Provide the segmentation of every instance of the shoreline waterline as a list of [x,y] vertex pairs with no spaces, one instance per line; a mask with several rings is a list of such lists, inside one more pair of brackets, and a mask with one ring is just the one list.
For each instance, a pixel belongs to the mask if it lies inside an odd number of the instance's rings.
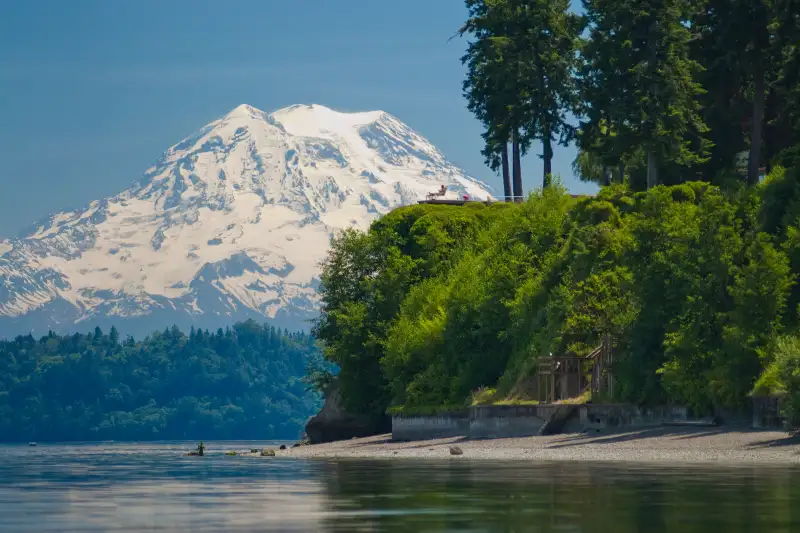
[[[391,434],[292,448],[279,452],[277,457],[316,459],[429,459],[539,461],[583,461],[694,464],[767,464],[800,465],[800,435],[781,431],[771,431],[717,427],[705,428],[660,427],[647,429],[611,432],[566,434],[517,438],[473,439],[458,437],[402,442],[392,441]],[[451,455],[450,447],[459,447],[463,455]]]

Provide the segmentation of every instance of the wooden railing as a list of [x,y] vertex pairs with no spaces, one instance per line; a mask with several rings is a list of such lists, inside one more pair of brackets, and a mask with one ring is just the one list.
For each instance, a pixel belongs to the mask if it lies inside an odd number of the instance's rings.
[[552,402],[582,395],[588,391],[593,395],[605,394],[609,396],[613,395],[613,378],[611,372],[611,366],[613,362],[613,355],[610,338],[606,336],[601,345],[585,357],[573,356],[553,356],[540,359],[537,364],[537,396],[539,401]]
[[591,380],[589,386],[589,390],[593,395],[603,393],[613,397],[613,381],[611,372],[611,368],[613,361],[613,353],[610,339],[607,335],[600,346],[586,357],[593,362]]
[[426,196],[426,200],[430,201],[431,200],[438,198],[444,197],[446,195],[446,191],[435,191],[437,192],[428,193]]

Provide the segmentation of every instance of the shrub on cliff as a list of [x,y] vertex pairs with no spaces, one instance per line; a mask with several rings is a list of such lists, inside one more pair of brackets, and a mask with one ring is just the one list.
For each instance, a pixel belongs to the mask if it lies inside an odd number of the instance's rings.
[[321,277],[322,311],[314,329],[316,337],[324,341],[326,358],[339,367],[338,381],[344,408],[352,412],[380,417],[389,406],[391,395],[389,381],[381,362],[385,355],[388,333],[411,289],[425,280],[444,279],[466,251],[477,246],[481,231],[500,209],[464,209],[448,206],[419,205],[396,210],[375,222],[368,233],[349,230],[337,236],[323,265]]
[[794,173],[777,170],[760,188],[726,193],[706,183],[687,183],[634,194],[621,185],[605,188],[595,197],[574,200],[557,187],[534,194],[525,203],[476,209],[441,206],[418,206],[398,209],[375,223],[368,233],[348,233],[337,239],[324,268],[322,289],[323,311],[316,333],[326,342],[326,356],[340,366],[343,398],[355,409],[404,411],[470,403],[471,393],[481,387],[497,388],[497,397],[524,397],[538,358],[551,353],[588,353],[608,334],[615,342],[616,399],[638,403],[677,402],[701,412],[742,407],[766,363],[760,355],[778,335],[797,328],[797,308],[800,298],[794,275],[800,268],[800,190]]
[[794,427],[800,427],[800,337],[793,335],[779,337],[765,353],[770,364],[756,384],[754,391],[756,395],[776,395],[782,398],[783,413],[788,423]]

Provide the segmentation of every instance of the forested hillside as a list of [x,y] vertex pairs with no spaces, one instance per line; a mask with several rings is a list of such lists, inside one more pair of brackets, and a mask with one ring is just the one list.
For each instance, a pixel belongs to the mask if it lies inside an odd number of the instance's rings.
[[[354,413],[420,412],[481,402],[527,400],[537,359],[550,354],[588,354],[607,335],[614,345],[614,398],[594,398],[645,404],[676,402],[703,414],[746,407],[750,393],[783,395],[787,418],[800,424],[800,330],[798,326],[800,255],[800,12],[798,0],[583,0],[580,14],[568,0],[464,0],[469,16],[457,33],[466,38],[464,94],[468,108],[482,124],[486,164],[503,176],[505,198],[514,204],[409,207],[395,211],[372,225],[369,233],[346,232],[337,239],[325,265],[322,283],[323,310],[315,331],[325,343],[325,356],[340,366],[339,384],[345,406]],[[573,167],[580,178],[604,186],[595,198],[575,199],[564,193],[552,173],[553,147],[573,143],[579,148]],[[542,185],[527,196],[523,190],[521,156],[541,145]]]
[[615,400],[645,404],[672,402],[688,405],[700,413],[743,408],[755,386],[767,393],[789,393],[796,417],[800,391],[799,288],[795,281],[800,268],[800,184],[797,173],[777,169],[766,183],[753,188],[739,187],[725,191],[701,181],[635,193],[621,185],[604,188],[596,198],[573,199],[558,187],[547,188],[519,204],[468,204],[462,207],[423,205],[399,209],[377,221],[367,233],[346,232],[337,239],[324,266],[322,281],[323,311],[315,332],[326,343],[325,356],[340,367],[339,384],[346,407],[355,413],[380,413],[389,410],[415,412],[470,404],[474,392],[483,388],[483,401],[527,399],[526,384],[539,357],[570,351],[586,355],[607,333],[614,341]]
[[0,341],[0,441],[128,440],[181,439],[250,439],[297,438],[307,419],[319,407],[317,395],[308,392],[304,378],[309,366],[318,366],[319,353],[308,335],[283,331],[248,322],[212,333],[194,329],[187,335],[175,328],[155,333],[140,341],[119,339],[115,328],[105,334],[98,329],[87,335],[58,336],[54,334],[38,339],[23,335],[11,341]]

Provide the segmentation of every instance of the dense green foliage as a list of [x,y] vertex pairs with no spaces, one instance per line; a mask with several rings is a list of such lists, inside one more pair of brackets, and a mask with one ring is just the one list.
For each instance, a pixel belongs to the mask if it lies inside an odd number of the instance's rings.
[[6,441],[201,439],[252,439],[297,438],[306,420],[318,406],[318,396],[308,393],[304,377],[309,366],[318,365],[319,354],[311,337],[303,333],[290,333],[248,322],[214,333],[192,330],[188,336],[174,328],[149,336],[139,343],[130,338],[121,342],[115,329],[105,335],[98,329],[93,334],[66,336],[49,335],[38,340],[29,335],[10,341],[0,341],[0,440]]
[[698,413],[741,409],[762,373],[763,391],[794,394],[795,410],[800,406],[800,355],[797,350],[799,292],[795,277],[800,270],[800,186],[797,173],[778,169],[766,184],[724,192],[708,183],[693,182],[636,193],[620,185],[603,189],[596,198],[573,199],[557,186],[532,196],[523,204],[468,205],[460,207],[422,205],[398,209],[377,221],[367,233],[348,232],[336,239],[324,267],[322,289],[324,308],[315,332],[326,344],[325,355],[340,367],[341,392],[349,410],[377,414],[389,409],[408,411],[467,405],[473,392],[483,387],[497,388],[497,399],[525,399],[536,359],[550,353],[588,353],[608,334],[614,340],[616,400],[645,404],[674,402],[691,406]]
[[542,152],[547,176],[551,154],[550,134],[561,134],[558,140],[567,141],[576,129],[580,153],[574,166],[583,179],[604,184],[625,183],[633,190],[697,180],[719,183],[732,180],[756,185],[762,167],[794,165],[800,140],[800,53],[800,3],[796,0],[584,0],[582,17],[569,12],[569,2],[533,0],[465,0],[469,15],[460,33],[470,37],[464,61],[467,69],[464,92],[469,108],[486,127],[484,152],[495,171],[509,141],[515,140],[524,153],[534,139],[543,141]]
[[[513,0],[465,0],[469,17],[458,33],[470,39],[463,59],[468,71],[463,87],[468,107],[486,127],[484,154],[492,170],[503,169],[505,195],[509,196],[508,142],[512,144],[513,196],[521,195],[520,157],[536,139],[543,141],[545,186],[521,205],[417,206],[396,210],[375,223],[367,234],[351,230],[336,238],[322,274],[323,309],[315,333],[325,344],[325,356],[342,370],[338,378],[345,406],[353,412],[379,416],[387,410],[418,411],[463,406],[472,398],[527,399],[537,358],[550,353],[587,354],[607,336],[614,341],[615,399],[642,404],[677,402],[704,413],[743,408],[751,393],[783,394],[790,419],[800,417],[799,290],[795,277],[800,271],[800,121],[797,116],[800,30],[797,0],[583,0],[584,15],[571,14],[567,1]],[[583,178],[607,185],[596,198],[573,199],[559,187],[549,190],[551,140],[566,142],[576,134],[580,152],[573,166]],[[758,184],[762,164],[774,170],[766,183]]]
[[[364,331],[358,324],[371,322],[370,353],[356,356],[359,366],[370,360],[379,401],[368,408],[423,409],[464,404],[471,394],[525,397],[536,358],[547,353],[587,352],[608,334],[616,341],[617,399],[635,402],[679,401],[701,412],[741,408],[752,391],[782,394],[789,418],[800,423],[800,362],[797,312],[800,294],[794,278],[800,270],[797,170],[800,166],[800,2],[790,0],[583,0],[583,15],[569,14],[568,3],[533,0],[465,0],[469,15],[459,34],[471,37],[463,61],[468,69],[463,91],[469,108],[486,127],[484,152],[492,169],[508,174],[507,142],[514,146],[514,196],[520,195],[518,152],[527,150],[534,139],[542,140],[546,187],[551,133],[576,134],[579,153],[572,167],[583,179],[608,186],[595,198],[576,201],[559,192],[536,193],[524,206],[469,212],[472,238],[444,248],[431,258],[418,246],[408,253],[402,243],[425,241],[428,230],[456,242],[445,211],[404,211],[404,225],[396,226],[397,213],[367,235],[349,235],[404,264],[402,279],[408,292],[376,321],[368,307],[357,318],[331,300],[319,324],[346,322],[351,333],[346,345],[331,329],[320,329],[334,361],[349,357]],[[350,279],[362,292],[358,298],[379,297],[383,276],[391,276],[392,263],[379,257],[369,266],[369,286]],[[325,292],[342,273],[326,267]],[[759,186],[763,166],[772,177]],[[437,271],[430,263],[441,260],[447,266]]]
[[756,384],[756,392],[760,394],[781,394],[784,399],[784,414],[791,425],[796,428],[800,426],[800,338],[796,335],[780,337],[771,345],[767,360],[771,361],[764,373]]

